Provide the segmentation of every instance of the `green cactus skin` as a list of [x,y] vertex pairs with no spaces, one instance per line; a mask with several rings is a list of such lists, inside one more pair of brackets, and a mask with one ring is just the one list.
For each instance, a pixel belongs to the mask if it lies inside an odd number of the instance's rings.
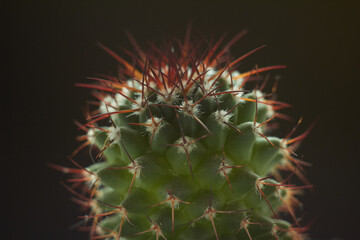
[[[302,239],[305,228],[301,229],[294,214],[298,202],[294,195],[309,186],[296,187],[288,182],[293,175],[303,176],[298,170],[303,163],[294,156],[293,149],[307,133],[291,139],[291,133],[282,139],[268,135],[269,123],[282,116],[275,112],[289,105],[268,98],[262,89],[264,85],[249,90],[243,87],[262,72],[284,68],[284,66],[274,66],[254,69],[241,74],[233,68],[239,62],[262,47],[256,49],[231,62],[226,51],[231,44],[218,52],[219,42],[203,53],[198,51],[199,45],[186,41],[182,44],[175,42],[160,50],[153,46],[147,55],[137,47],[137,53],[131,56],[137,61],[134,66],[104,46],[100,46],[120,63],[122,71],[119,77],[106,76],[95,78],[96,84],[79,84],[79,86],[93,88],[99,103],[88,117],[88,122],[80,128],[88,133],[81,137],[85,142],[73,155],[86,146],[98,149],[97,156],[93,158],[93,164],[85,168],[73,161],[77,168],[53,167],[73,174],[68,187],[78,198],[78,202],[89,209],[89,214],[82,217],[89,229],[91,239],[194,239],[198,240],[217,239]],[[280,219],[279,212],[287,212],[294,224]],[[285,169],[287,174],[281,177]]]

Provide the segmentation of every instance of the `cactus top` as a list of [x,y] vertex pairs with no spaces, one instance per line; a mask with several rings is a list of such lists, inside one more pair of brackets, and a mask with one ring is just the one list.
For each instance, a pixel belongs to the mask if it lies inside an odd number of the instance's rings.
[[[242,73],[236,70],[238,64],[250,55],[264,47],[262,46],[232,61],[227,52],[233,41],[220,50],[221,40],[207,48],[202,46],[200,42],[195,43],[174,41],[162,48],[153,47],[146,53],[141,50],[133,39],[137,54],[130,54],[134,65],[101,44],[103,49],[119,62],[121,71],[118,76],[104,76],[91,78],[95,83],[77,85],[94,89],[94,96],[99,100],[88,116],[87,123],[79,127],[88,133],[80,138],[86,142],[74,151],[73,157],[86,146],[97,149],[91,165],[85,168],[72,160],[79,169],[55,167],[76,175],[68,181],[73,184],[70,190],[78,197],[77,201],[91,212],[84,218],[90,232],[91,239],[290,239],[300,239],[305,228],[300,228],[295,212],[298,202],[295,196],[303,188],[289,183],[292,177],[296,175],[305,181],[301,169],[306,163],[296,158],[294,148],[308,133],[292,138],[293,131],[281,139],[268,134],[278,119],[287,117],[277,112],[290,105],[275,100],[264,92],[266,82],[260,73],[283,68],[284,66],[257,67]],[[279,219],[286,213],[294,223]],[[248,84],[254,88],[246,88]],[[85,192],[80,196],[79,191]]]

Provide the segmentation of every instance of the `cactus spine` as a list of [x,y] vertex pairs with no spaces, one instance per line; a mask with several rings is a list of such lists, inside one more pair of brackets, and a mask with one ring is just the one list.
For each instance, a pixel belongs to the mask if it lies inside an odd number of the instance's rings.
[[[78,198],[77,202],[89,209],[89,215],[82,217],[89,230],[91,239],[242,239],[301,239],[302,232],[294,212],[298,203],[295,197],[302,187],[291,185],[288,181],[295,175],[303,176],[299,170],[305,163],[297,159],[292,151],[307,133],[292,139],[292,132],[282,139],[268,135],[270,125],[283,115],[275,112],[289,106],[268,97],[263,91],[266,81],[261,82],[260,72],[284,68],[280,66],[257,68],[240,74],[235,68],[238,63],[262,47],[256,49],[231,62],[227,53],[230,43],[222,50],[218,50],[220,41],[203,52],[198,51],[199,45],[186,41],[182,44],[175,41],[162,49],[153,46],[146,55],[132,39],[138,53],[131,55],[136,63],[132,65],[105,46],[100,46],[120,63],[122,70],[119,76],[105,76],[94,78],[95,84],[79,84],[79,86],[94,88],[94,95],[99,101],[88,115],[88,123],[79,127],[87,133],[79,138],[85,142],[73,154],[88,146],[97,149],[92,165],[85,168],[73,160],[74,168],[54,167],[74,175],[69,180],[73,185],[68,187]],[[288,212],[294,224],[280,219],[281,212]],[[256,85],[253,89],[244,88],[252,82]]]

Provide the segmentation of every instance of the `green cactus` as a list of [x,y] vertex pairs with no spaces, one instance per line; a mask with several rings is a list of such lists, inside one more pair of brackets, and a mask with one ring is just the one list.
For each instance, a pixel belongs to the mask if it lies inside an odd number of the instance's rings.
[[[161,49],[152,46],[148,54],[140,50],[135,41],[130,38],[138,52],[131,56],[137,64],[131,64],[104,46],[99,45],[120,63],[122,71],[118,76],[105,76],[94,78],[95,84],[77,84],[81,86],[93,88],[95,97],[100,100],[88,117],[88,123],[79,127],[88,133],[79,138],[85,141],[70,158],[77,168],[53,166],[58,169],[74,175],[69,180],[71,186],[66,185],[77,197],[76,201],[89,209],[89,215],[81,217],[89,230],[91,239],[195,239],[199,240],[214,239],[302,239],[304,228],[300,228],[294,213],[298,203],[295,195],[308,186],[298,187],[288,183],[294,174],[304,179],[300,170],[305,163],[297,158],[293,151],[306,134],[291,139],[293,131],[284,138],[269,136],[270,124],[284,116],[275,112],[289,105],[270,98],[263,91],[266,81],[261,82],[260,72],[284,68],[280,66],[257,68],[241,74],[234,69],[237,64],[262,46],[231,62],[226,51],[234,41],[218,51],[219,42],[202,52],[200,44],[187,41],[180,43],[176,41]],[[89,167],[83,167],[71,159],[85,146],[98,149]],[[279,219],[284,211],[294,223]],[[245,84],[255,86],[251,90],[244,88]]]

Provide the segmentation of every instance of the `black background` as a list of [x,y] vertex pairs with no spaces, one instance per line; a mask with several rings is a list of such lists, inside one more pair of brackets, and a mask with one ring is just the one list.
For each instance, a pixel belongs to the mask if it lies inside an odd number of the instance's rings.
[[[83,111],[91,91],[74,87],[75,83],[86,82],[86,77],[101,73],[116,73],[116,63],[95,44],[100,42],[119,52],[119,47],[131,48],[123,30],[128,29],[144,47],[149,40],[158,43],[165,37],[175,36],[183,39],[187,24],[192,19],[195,35],[200,34],[217,39],[227,31],[227,40],[245,28],[250,32],[236,44],[231,51],[234,56],[239,56],[265,43],[266,48],[250,57],[241,65],[242,71],[252,68],[256,63],[260,66],[284,64],[289,68],[272,73],[281,75],[278,92],[279,99],[294,105],[291,114],[296,120],[303,115],[304,123],[298,132],[304,131],[319,115],[319,121],[298,152],[314,166],[307,169],[307,176],[315,186],[315,193],[308,192],[304,199],[305,219],[316,219],[310,232],[314,239],[357,239],[359,217],[355,214],[358,203],[358,149],[359,145],[357,88],[358,82],[359,48],[356,36],[360,29],[357,6],[345,1],[227,1],[145,1],[135,0],[130,3],[115,1],[14,1],[10,4],[2,3],[3,17],[2,39],[7,41],[2,46],[2,66],[1,87],[3,108],[1,118],[7,123],[2,125],[2,139],[6,142],[2,157],[2,186],[6,188],[1,193],[8,203],[2,205],[0,239],[87,239],[87,235],[69,228],[80,213],[77,205],[70,201],[70,193],[59,184],[62,174],[48,168],[46,162],[69,165],[65,157],[78,145],[74,138],[79,134],[73,120],[83,121]],[[78,158],[86,158],[85,152]]]

